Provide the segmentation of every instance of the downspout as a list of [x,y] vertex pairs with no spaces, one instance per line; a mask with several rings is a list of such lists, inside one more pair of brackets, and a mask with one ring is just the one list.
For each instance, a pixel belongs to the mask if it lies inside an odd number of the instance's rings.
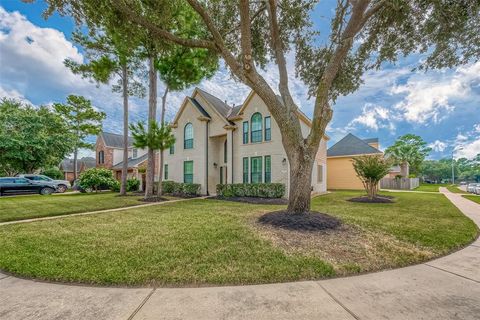
[[208,171],[209,165],[209,151],[208,153],[209,147],[208,143],[209,135],[209,122],[207,119],[206,124],[206,171],[205,169],[206,175],[206,192],[207,196],[209,195],[209,191],[208,187],[209,177]]
[[233,141],[234,133],[233,135],[234,129],[232,129],[231,132],[231,161],[231,180],[233,185],[234,183],[234,146]]

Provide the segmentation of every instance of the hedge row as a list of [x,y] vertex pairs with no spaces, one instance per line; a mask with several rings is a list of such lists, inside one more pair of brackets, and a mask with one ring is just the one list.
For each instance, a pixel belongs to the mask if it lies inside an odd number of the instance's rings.
[[272,198],[280,198],[284,196],[286,189],[284,184],[280,183],[257,183],[255,184],[219,184],[216,186],[217,192],[217,196],[226,197],[249,197]]
[[[196,196],[200,195],[200,190],[201,186],[200,184],[186,183],[180,183],[172,181],[162,181],[162,185],[163,193],[166,194],[171,194],[177,196]],[[155,188],[158,188],[158,182],[155,183]]]

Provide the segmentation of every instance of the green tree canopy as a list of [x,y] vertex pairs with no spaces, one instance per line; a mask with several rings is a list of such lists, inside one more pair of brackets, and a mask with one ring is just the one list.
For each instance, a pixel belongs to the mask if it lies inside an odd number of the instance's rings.
[[59,115],[45,106],[37,108],[19,101],[3,98],[0,103],[0,170],[0,174],[11,175],[22,173],[32,173],[36,170],[52,166],[57,166],[64,157],[73,151],[75,144],[75,138],[71,133],[68,123]]
[[398,138],[392,146],[388,147],[385,151],[385,155],[393,159],[395,164],[400,165],[405,163],[409,163],[410,169],[413,173],[418,173],[421,164],[431,151],[431,148],[427,147],[427,144],[420,136],[412,134],[407,134]]
[[57,113],[62,116],[69,126],[69,130],[73,137],[75,137],[74,154],[74,159],[73,163],[74,169],[74,179],[77,179],[77,164],[78,150],[81,148],[93,149],[93,144],[84,140],[90,135],[97,135],[101,132],[102,126],[102,122],[106,116],[105,112],[96,111],[94,107],[92,106],[91,101],[81,96],[68,95],[66,104],[54,103],[53,106]]
[[383,155],[367,155],[365,156],[360,156],[352,158],[353,167],[356,173],[358,178],[361,180],[369,198],[374,199],[377,195],[380,180],[387,175],[392,165],[392,160],[387,158],[383,157]]

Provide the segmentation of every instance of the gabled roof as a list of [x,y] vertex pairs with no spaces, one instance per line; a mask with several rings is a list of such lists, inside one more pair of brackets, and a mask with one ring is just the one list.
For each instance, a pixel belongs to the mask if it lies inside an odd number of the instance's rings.
[[[147,153],[137,158],[129,158],[127,162],[128,166],[128,168],[130,168],[138,166],[138,165],[146,160],[147,160],[148,155]],[[121,161],[113,166],[112,169],[122,169],[123,163],[123,161]]]
[[194,98],[188,97],[188,101],[189,99],[193,105],[198,109],[203,116],[210,118],[210,116],[197,100]]
[[[91,157],[84,157],[80,159],[77,159],[77,172],[81,170],[82,164],[86,169],[96,167],[96,162],[95,158]],[[61,162],[60,166],[61,170],[65,172],[73,172],[73,159],[65,159]]]
[[229,106],[227,104],[217,97],[199,88],[195,88],[207,101],[213,107],[225,118],[227,118],[232,108]]
[[377,138],[370,138],[366,139],[364,139],[362,140],[368,144],[369,143],[378,143],[379,141],[379,139]]
[[[103,139],[106,146],[117,148],[122,148],[124,147],[123,140],[123,135],[119,134],[112,133],[106,132],[101,132],[100,136],[101,135]],[[134,146],[133,145],[133,137],[128,137],[128,147]]]
[[381,151],[371,146],[363,140],[350,133],[343,138],[327,150],[327,157],[351,156],[355,155],[370,154],[381,154]]

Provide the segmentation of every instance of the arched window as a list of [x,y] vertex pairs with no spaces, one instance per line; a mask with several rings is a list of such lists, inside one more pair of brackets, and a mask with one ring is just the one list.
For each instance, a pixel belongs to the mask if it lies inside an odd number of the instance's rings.
[[187,123],[185,126],[184,131],[184,149],[192,149],[193,147],[193,126],[191,123]]
[[251,142],[253,143],[262,141],[262,116],[261,114],[257,112],[252,115],[251,120]]

